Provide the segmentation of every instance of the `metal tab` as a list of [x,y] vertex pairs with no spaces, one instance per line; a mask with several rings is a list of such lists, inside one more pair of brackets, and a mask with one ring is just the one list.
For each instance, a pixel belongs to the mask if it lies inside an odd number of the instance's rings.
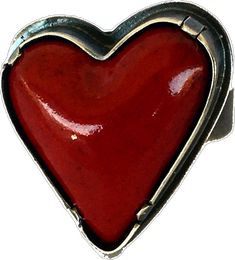
[[149,204],[144,205],[141,209],[140,209],[136,215],[138,221],[141,222],[146,218],[151,211],[153,207],[153,205]]
[[197,38],[200,33],[205,30],[205,26],[198,21],[194,19],[190,16],[188,17],[184,20],[184,21],[181,26],[181,29],[189,34],[194,38]]
[[82,218],[78,211],[76,207],[74,206],[73,208],[69,208],[69,211],[77,224],[78,224],[79,228],[82,224]]
[[8,64],[9,65],[13,65],[17,59],[21,56],[20,48],[19,48],[15,49],[15,50],[10,56],[8,59],[7,65]]

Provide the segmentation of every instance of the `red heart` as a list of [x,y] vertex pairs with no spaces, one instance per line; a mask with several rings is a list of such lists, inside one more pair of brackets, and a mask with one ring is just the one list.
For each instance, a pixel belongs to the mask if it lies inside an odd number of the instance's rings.
[[21,56],[14,65],[9,74],[9,94],[15,115],[28,139],[48,170],[48,174],[59,184],[65,195],[77,208],[89,228],[101,242],[112,246],[123,239],[136,221],[136,214],[145,203],[147,203],[154,191],[164,177],[190,135],[204,107],[210,86],[210,65],[208,56],[200,44],[178,28],[168,25],[150,27],[131,38],[113,55],[108,60],[102,61],[95,60],[74,44],[58,38],[42,38],[25,47]]

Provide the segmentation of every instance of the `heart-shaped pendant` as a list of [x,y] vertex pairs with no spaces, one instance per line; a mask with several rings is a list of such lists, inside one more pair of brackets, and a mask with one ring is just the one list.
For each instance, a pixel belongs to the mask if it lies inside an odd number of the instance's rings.
[[[160,210],[179,183],[198,152],[206,141],[226,135],[231,129],[231,120],[221,121],[225,114],[231,113],[232,91],[228,99],[231,68],[231,50],[227,35],[219,23],[205,11],[191,4],[181,3],[165,3],[142,11],[125,21],[112,32],[103,32],[87,22],[71,17],[52,17],[37,21],[22,30],[15,38],[2,73],[2,90],[8,112],[17,131],[66,207],[71,212],[83,234],[102,255],[110,257],[118,255],[128,243],[134,239]],[[218,131],[219,127],[223,122],[224,127]]]

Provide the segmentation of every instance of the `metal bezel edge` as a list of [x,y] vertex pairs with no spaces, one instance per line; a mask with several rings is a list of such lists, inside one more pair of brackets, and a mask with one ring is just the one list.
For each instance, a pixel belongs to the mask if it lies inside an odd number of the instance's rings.
[[[232,66],[232,53],[231,48],[227,34],[218,21],[209,13],[196,5],[182,2],[170,2],[153,6],[143,10],[133,15],[118,26],[112,31],[105,32],[93,25],[83,20],[69,16],[54,16],[37,20],[26,27],[17,34],[13,41],[7,58],[2,70],[2,95],[4,99],[7,110],[16,130],[27,149],[42,171],[44,175],[62,203],[72,216],[83,235],[97,252],[103,257],[112,258],[118,256],[128,244],[132,242],[146,227],[158,213],[166,203],[180,183],[199,152],[207,141],[219,118],[228,97]],[[74,43],[94,58],[99,60],[103,60],[107,59],[125,42],[133,35],[150,25],[157,23],[168,23],[177,25],[184,31],[200,42],[204,47],[209,55],[212,66],[212,76],[211,89],[204,109],[192,134],[164,179],[147,205],[144,205],[137,214],[137,221],[128,235],[119,246],[112,250],[108,251],[97,246],[87,235],[82,226],[82,220],[76,208],[72,207],[65,197],[60,193],[58,188],[48,175],[31,150],[26,143],[19,131],[10,112],[9,105],[6,99],[5,92],[7,85],[5,80],[7,73],[7,68],[13,65],[20,55],[22,48],[28,43],[36,39],[46,36],[54,36],[61,37]]]

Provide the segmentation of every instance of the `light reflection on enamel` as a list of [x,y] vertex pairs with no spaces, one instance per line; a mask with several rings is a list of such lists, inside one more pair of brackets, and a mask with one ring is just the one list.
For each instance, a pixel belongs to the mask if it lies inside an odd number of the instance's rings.
[[71,137],[72,140],[74,141],[78,139],[77,135],[76,134],[72,134]]
[[195,67],[197,68],[187,69],[174,77],[173,78],[169,83],[170,91],[173,96],[176,95],[177,95],[185,88],[183,87],[187,85],[186,83],[191,80],[192,81],[195,76],[196,79],[197,74],[202,71],[202,68],[200,67]]
[[[48,104],[43,102],[40,99],[39,101],[40,103],[43,107],[54,120],[55,120],[61,125],[65,128],[72,131],[72,132],[77,133],[80,135],[87,136],[93,135],[95,132],[99,132],[103,129],[102,125],[94,124],[96,125],[83,124],[75,123],[74,121],[70,121],[65,118],[52,109]],[[75,134],[74,134],[70,137],[74,140],[78,138],[75,137]],[[73,138],[72,137],[72,136],[76,138],[75,139]]]
[[45,109],[50,116],[65,128],[73,133],[70,138],[74,141],[78,138],[76,134],[76,133],[80,135],[87,136],[93,135],[96,132],[100,132],[103,128],[103,126],[98,124],[91,125],[89,124],[82,124],[76,123],[67,119],[60,115],[54,110],[46,103],[42,101],[42,99],[31,90],[26,82],[23,77],[19,77],[29,95]]

